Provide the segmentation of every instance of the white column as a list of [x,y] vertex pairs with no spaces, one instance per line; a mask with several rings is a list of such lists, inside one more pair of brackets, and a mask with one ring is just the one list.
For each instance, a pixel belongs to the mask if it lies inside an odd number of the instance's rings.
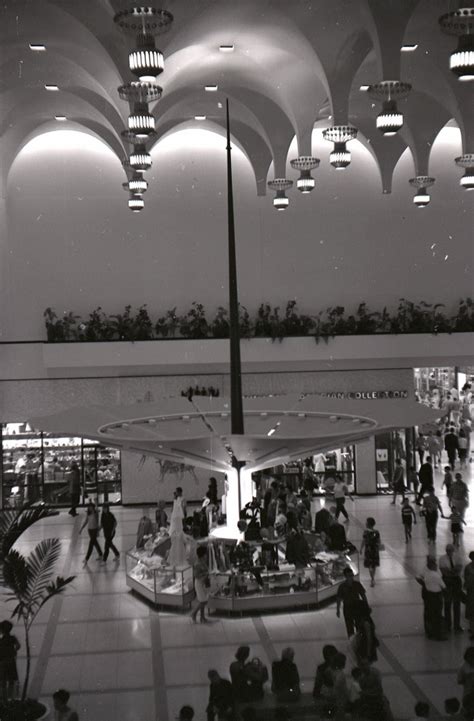
[[356,443],[356,490],[358,495],[375,494],[377,490],[376,475],[376,464],[375,439],[372,435],[372,438]]
[[242,468],[240,474],[240,499],[241,505],[239,506],[238,474],[236,469],[232,468],[227,473],[226,515],[227,521],[227,526],[230,531],[238,532],[237,526],[240,516],[240,511],[247,503],[251,501],[254,494],[253,483],[250,470]]

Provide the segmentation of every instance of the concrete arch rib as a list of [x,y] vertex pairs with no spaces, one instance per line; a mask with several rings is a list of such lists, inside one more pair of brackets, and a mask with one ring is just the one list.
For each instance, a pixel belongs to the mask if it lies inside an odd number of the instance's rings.
[[367,117],[361,118],[357,118],[357,124],[359,131],[359,139],[362,133],[367,141],[366,145],[370,150],[377,164],[379,170],[383,194],[390,194],[392,190],[392,181],[395,168],[401,156],[407,147],[407,143],[403,138],[398,135],[390,139],[391,142],[387,143],[387,139],[383,137],[375,127],[372,119]]
[[391,80],[400,79],[401,63],[400,50],[408,23],[420,0],[406,0],[402,3],[398,2],[380,2],[380,0],[365,0],[360,4],[366,26],[371,34],[376,53],[380,79]]
[[[254,173],[257,191],[257,195],[261,196],[266,194],[266,177],[272,158],[270,150],[259,134],[243,122],[233,119],[231,123],[231,140],[240,148],[247,158]],[[188,118],[174,118],[162,123],[158,130],[158,137],[153,147],[157,146],[162,139],[174,133],[178,130],[189,128],[196,129],[196,123]],[[216,133],[225,138],[226,134],[225,120],[221,118],[215,118],[206,121],[198,127]]]
[[[450,118],[450,115],[445,107],[428,95],[419,91],[412,91],[405,112],[405,121],[402,133],[411,149],[415,165],[415,171],[417,175],[429,175],[429,162],[431,151],[435,138]],[[422,114],[425,121],[421,124],[417,121]]]

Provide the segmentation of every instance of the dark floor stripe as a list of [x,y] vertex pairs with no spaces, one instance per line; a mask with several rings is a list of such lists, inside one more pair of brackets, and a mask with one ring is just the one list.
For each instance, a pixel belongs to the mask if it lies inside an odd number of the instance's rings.
[[169,721],[169,716],[166,681],[163,654],[162,653],[162,641],[160,623],[160,616],[159,612],[152,612],[150,616],[152,651],[152,661],[154,685],[155,705],[156,721]]

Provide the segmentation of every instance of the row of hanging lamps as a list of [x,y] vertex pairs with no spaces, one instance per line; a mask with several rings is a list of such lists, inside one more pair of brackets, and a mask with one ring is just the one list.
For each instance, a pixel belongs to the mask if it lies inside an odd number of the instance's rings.
[[149,185],[142,175],[152,166],[152,159],[146,144],[156,137],[155,124],[155,117],[149,110],[149,104],[158,100],[162,94],[162,88],[156,83],[164,68],[163,53],[156,46],[154,36],[169,29],[173,21],[173,15],[166,10],[149,5],[141,6],[131,4],[115,13],[114,21],[121,29],[135,36],[137,46],[128,53],[129,69],[137,79],[119,87],[118,92],[121,99],[129,103],[131,110],[128,119],[128,129],[122,132],[123,139],[134,147],[123,164],[130,177],[122,187],[129,192],[128,207],[134,212],[140,212],[144,206],[143,195]]
[[459,38],[457,49],[450,56],[449,65],[450,69],[457,77],[462,82],[474,80],[474,7],[462,7],[457,10],[446,13],[441,16],[438,21],[441,28],[445,34],[457,36]]

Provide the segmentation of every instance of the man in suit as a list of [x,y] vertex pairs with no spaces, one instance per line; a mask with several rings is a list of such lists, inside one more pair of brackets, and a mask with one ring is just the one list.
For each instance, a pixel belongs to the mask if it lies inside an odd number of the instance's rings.
[[420,483],[420,487],[418,495],[416,499],[417,505],[421,505],[421,500],[424,495],[430,491],[430,489],[434,487],[434,482],[432,461],[430,456],[428,456],[425,461],[420,467],[418,474],[419,479]]

